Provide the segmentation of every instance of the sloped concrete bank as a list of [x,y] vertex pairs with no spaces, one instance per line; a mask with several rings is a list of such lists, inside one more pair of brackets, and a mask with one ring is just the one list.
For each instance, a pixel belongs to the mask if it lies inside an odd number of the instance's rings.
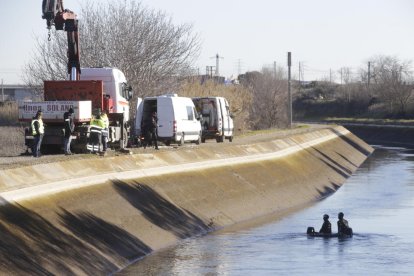
[[116,271],[126,266],[129,262],[187,237],[198,235],[239,222],[269,214],[281,212],[318,200],[337,190],[368,156],[374,150],[343,127],[329,127],[295,135],[286,138],[241,145],[221,144],[216,147],[204,147],[92,160],[78,160],[5,170],[0,172],[0,187],[2,202],[0,213],[2,238],[0,242],[0,256],[1,270],[8,273],[69,274],[104,274]]

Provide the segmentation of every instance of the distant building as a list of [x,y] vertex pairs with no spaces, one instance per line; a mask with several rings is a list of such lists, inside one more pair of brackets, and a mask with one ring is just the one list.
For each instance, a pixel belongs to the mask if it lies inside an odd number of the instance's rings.
[[201,84],[203,84],[207,81],[211,80],[215,82],[216,83],[220,84],[224,84],[225,82],[225,77],[219,76],[203,75],[199,75],[198,77],[200,81]]
[[40,96],[36,91],[36,90],[28,86],[22,85],[1,85],[0,83],[0,102],[15,101],[15,102],[20,101],[38,101],[42,100]]

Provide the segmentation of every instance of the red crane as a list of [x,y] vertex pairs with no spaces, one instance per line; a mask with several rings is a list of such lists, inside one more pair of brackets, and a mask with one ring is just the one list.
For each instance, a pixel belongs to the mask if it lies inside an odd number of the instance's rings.
[[[46,19],[47,27],[50,30],[54,24],[56,30],[63,30],[67,32],[68,49],[67,53],[68,57],[68,62],[67,66],[68,70],[68,74],[70,75],[70,80],[79,80],[81,72],[80,65],[79,40],[77,15],[73,11],[66,9],[64,9],[62,0],[43,0],[42,5],[42,10],[43,14],[41,18]],[[49,34],[49,41],[50,39],[50,32]]]

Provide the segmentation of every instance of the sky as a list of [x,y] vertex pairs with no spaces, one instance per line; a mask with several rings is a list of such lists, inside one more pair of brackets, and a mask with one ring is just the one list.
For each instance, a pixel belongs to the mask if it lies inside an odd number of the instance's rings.
[[[278,66],[287,68],[287,52],[292,52],[292,73],[297,76],[301,65],[304,80],[322,79],[332,72],[334,77],[338,78],[338,70],[342,67],[349,67],[356,72],[357,68],[366,67],[371,57],[378,55],[391,55],[403,60],[414,60],[414,0],[408,0],[265,0],[211,0],[207,1],[189,0],[141,0],[142,4],[150,9],[161,10],[171,17],[175,24],[192,23],[194,33],[198,33],[202,49],[194,67],[199,69],[199,73],[205,73],[207,66],[216,66],[216,54],[220,55],[219,66],[219,74],[226,77],[236,76],[247,71],[260,70],[264,67],[273,67],[274,63]],[[41,17],[41,0],[0,0],[0,79],[6,84],[17,84],[22,83],[21,75],[23,66],[29,61],[34,50],[35,37],[47,37],[46,23]],[[63,0],[64,7],[80,13],[81,0]],[[120,0],[90,0],[94,2],[118,1]]]

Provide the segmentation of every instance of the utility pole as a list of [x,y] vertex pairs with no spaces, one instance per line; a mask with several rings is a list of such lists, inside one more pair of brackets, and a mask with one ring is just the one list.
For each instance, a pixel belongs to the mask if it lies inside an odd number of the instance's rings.
[[214,66],[206,66],[206,75],[210,77],[213,77],[213,70]]
[[330,73],[330,85],[332,82],[332,72],[331,67],[329,71]]
[[288,61],[287,59],[288,67],[288,127],[291,128],[292,128],[292,104],[291,85],[291,52],[288,52]]
[[238,59],[237,67],[238,71],[238,75],[241,75],[242,69],[242,63],[241,59]]
[[371,62],[368,62],[368,76],[367,85],[369,89],[370,83],[371,73],[370,72]]
[[343,83],[343,69],[342,67],[340,71],[341,79],[341,87]]
[[215,76],[218,76],[216,77],[220,76],[219,69],[219,61],[220,59],[224,59],[224,57],[219,56],[218,52],[215,57],[210,57],[212,58],[216,58],[216,65]]
[[3,79],[1,79],[1,84],[2,98],[2,102],[4,103],[5,102],[4,91]]
[[275,60],[273,66],[274,74],[275,79],[277,76],[277,64]]
[[301,92],[301,88],[302,84],[301,81],[303,81],[303,79],[301,75],[302,73],[301,62],[299,62],[299,73],[298,82],[299,86],[298,90],[299,94]]

